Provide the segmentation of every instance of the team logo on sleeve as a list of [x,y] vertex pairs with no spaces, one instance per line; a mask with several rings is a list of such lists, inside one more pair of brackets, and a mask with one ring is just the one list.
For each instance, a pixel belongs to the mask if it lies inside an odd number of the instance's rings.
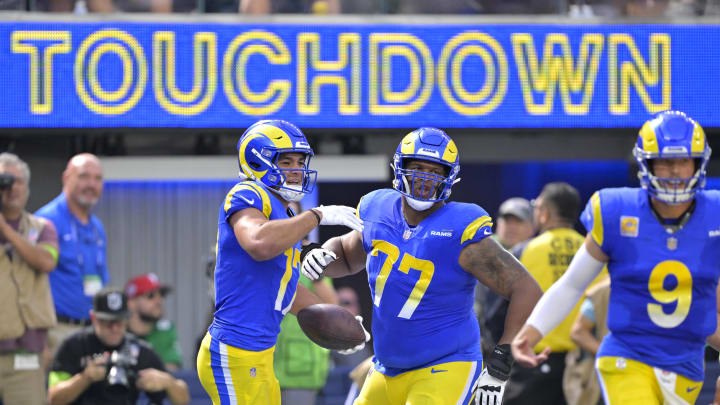
[[639,228],[639,218],[634,216],[621,216],[620,221],[620,233],[622,236],[633,237],[637,237]]

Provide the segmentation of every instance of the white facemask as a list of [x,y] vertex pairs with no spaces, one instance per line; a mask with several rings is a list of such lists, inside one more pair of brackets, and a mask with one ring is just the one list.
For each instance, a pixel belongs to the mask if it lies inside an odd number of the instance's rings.
[[405,196],[405,198],[407,202],[410,207],[417,211],[424,211],[430,208],[434,205],[435,201],[423,201],[419,200],[409,197]]

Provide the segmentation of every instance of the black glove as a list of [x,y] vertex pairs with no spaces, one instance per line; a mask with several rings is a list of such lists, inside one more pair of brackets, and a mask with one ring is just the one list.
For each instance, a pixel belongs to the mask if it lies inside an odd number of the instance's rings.
[[490,375],[502,381],[508,381],[512,367],[514,363],[514,359],[512,355],[510,344],[503,344],[501,345],[496,345],[489,359],[487,368]]

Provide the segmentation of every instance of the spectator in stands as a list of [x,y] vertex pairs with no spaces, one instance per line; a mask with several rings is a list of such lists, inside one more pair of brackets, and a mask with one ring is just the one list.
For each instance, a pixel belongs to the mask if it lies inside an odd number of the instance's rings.
[[[283,405],[315,405],[318,391],[324,386],[327,378],[329,365],[329,350],[319,347],[308,338],[300,328],[296,317],[292,314],[287,314],[283,319],[280,325],[281,330],[276,343],[274,358],[274,370],[281,389],[281,400]],[[321,279],[313,281],[301,274],[298,282],[313,292],[325,303],[338,304],[338,298],[329,279]],[[290,202],[289,206],[296,216],[303,210],[298,202]]]
[[579,346],[568,354],[566,360],[566,367],[563,380],[563,389],[568,405],[591,405],[600,404],[602,400],[597,375],[595,369],[595,359],[600,343],[609,330],[607,326],[607,316],[610,291],[610,281],[607,277],[586,292],[586,297],[581,306],[580,312],[572,326],[570,334],[572,340]]
[[247,14],[256,14],[298,13],[327,14],[340,14],[340,0],[305,0],[301,1],[295,0],[240,0],[239,9],[240,13]]
[[0,257],[0,401],[6,405],[44,405],[46,398],[44,365],[41,356],[46,346],[48,328],[55,326],[56,320],[48,278],[48,273],[54,269],[57,262],[58,248],[56,229],[51,222],[28,213],[25,209],[29,194],[30,171],[28,165],[17,156],[10,153],[1,153],[0,158],[0,190],[2,210],[0,216],[0,241],[3,247],[3,253]]
[[535,231],[533,220],[533,209],[529,201],[520,197],[514,197],[508,199],[501,204],[498,211],[498,220],[495,234],[493,235],[502,246],[508,250],[512,251],[515,246],[530,239],[534,235]]
[[474,0],[446,0],[442,1],[428,0],[397,0],[397,8],[395,12],[399,14],[473,14],[478,13],[481,9],[479,2]]
[[182,366],[182,357],[176,329],[171,320],[163,318],[164,314],[164,297],[172,290],[169,286],[161,284],[155,274],[151,273],[135,277],[125,286],[125,292],[128,297],[128,306],[130,313],[128,325],[128,331],[132,333],[137,337],[149,343],[155,352],[159,355],[168,371],[178,371]]
[[60,252],[56,268],[49,276],[51,288],[58,324],[49,331],[48,340],[49,351],[53,354],[64,337],[90,324],[89,312],[92,307],[92,297],[110,280],[106,262],[106,235],[102,222],[90,212],[101,197],[103,186],[103,171],[99,160],[95,155],[84,153],[76,155],[70,159],[62,176],[63,187],[60,195],[37,211],[36,215],[51,220],[57,230]]
[[[547,183],[534,201],[534,220],[540,234],[516,250],[516,255],[541,287],[544,292],[562,276],[578,248],[582,245],[584,237],[574,229],[580,210],[580,198],[576,189],[565,182]],[[564,404],[565,400],[562,385],[566,354],[576,347],[570,336],[570,329],[577,315],[580,304],[576,306],[563,322],[535,346],[535,352],[539,353],[549,346],[551,352],[546,361],[537,368],[514,368],[506,388],[505,405],[527,404],[550,405]]]
[[172,12],[173,6],[173,0],[87,0],[87,5],[88,11],[95,13],[131,12],[141,12],[164,13],[168,13]]
[[189,403],[189,395],[187,386],[183,380],[177,379],[165,371],[162,361],[148,344],[126,333],[127,321],[129,314],[127,307],[127,297],[122,290],[114,288],[104,288],[95,295],[91,314],[92,326],[78,331],[63,341],[55,357],[49,379],[49,397],[50,405],[90,405],[135,404],[140,392],[145,392],[153,404],[161,404],[166,395],[173,404],[180,405]]
[[[495,239],[506,249],[513,253],[516,247],[529,240],[535,234],[535,228],[533,222],[533,210],[530,203],[527,199],[519,197],[513,197],[503,201],[498,210],[496,232],[491,236]],[[494,292],[481,283],[476,286],[476,312],[481,329],[482,344],[484,353],[489,353],[504,333],[504,326],[508,305],[508,300]]]

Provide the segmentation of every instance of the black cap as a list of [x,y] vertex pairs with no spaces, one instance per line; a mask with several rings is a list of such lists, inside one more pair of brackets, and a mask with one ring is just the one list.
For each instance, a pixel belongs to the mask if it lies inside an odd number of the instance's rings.
[[114,320],[125,319],[129,317],[129,313],[127,305],[127,297],[122,289],[110,287],[101,289],[93,298],[93,310],[96,317],[101,320]]

